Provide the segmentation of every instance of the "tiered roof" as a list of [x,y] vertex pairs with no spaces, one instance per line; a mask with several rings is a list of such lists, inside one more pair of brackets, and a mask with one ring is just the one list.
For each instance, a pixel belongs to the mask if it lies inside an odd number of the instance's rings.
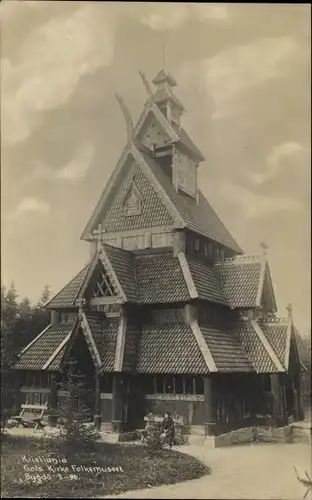
[[[287,371],[293,339],[291,318],[287,321],[268,320],[264,322],[253,320],[244,320],[216,326],[203,326],[195,320],[156,324],[140,321],[129,323],[125,317],[109,317],[89,311],[87,303],[85,311],[77,307],[90,291],[95,273],[104,271],[113,291],[115,303],[131,304],[138,308],[148,305],[188,303],[198,299],[211,303],[217,303],[228,309],[240,309],[261,308],[264,293],[270,296],[273,313],[276,308],[268,264],[263,257],[241,255],[242,251],[199,189],[194,198],[175,188],[170,170],[165,170],[155,155],[140,143],[140,134],[153,115],[169,143],[188,151],[195,163],[205,159],[183,128],[162,113],[157,105],[168,99],[182,112],[184,107],[174,95],[171,88],[177,83],[168,72],[161,70],[154,80],[154,84],[161,84],[155,94],[150,93],[150,97],[121,157],[81,237],[89,241],[99,222],[106,233],[119,233],[157,227],[169,230],[185,228],[214,241],[230,250],[236,256],[214,264],[182,252],[174,255],[172,249],[166,248],[132,252],[102,243],[92,259],[46,306],[53,310],[77,310],[75,322],[51,325],[23,350],[15,366],[16,369],[60,371],[73,335],[81,328],[94,363],[104,372],[124,370],[140,373],[183,373],[202,374],[210,372],[246,372],[269,373]],[[127,217],[124,203],[134,186],[142,202],[142,209],[133,217]],[[132,128],[127,115],[128,129]]]
[[[290,343],[294,341],[291,336],[292,326],[287,320],[279,320],[279,327],[276,320],[264,324],[259,321],[248,321],[234,322],[222,327],[204,326],[195,324],[206,350],[210,353],[216,372],[221,373],[238,372],[275,373],[287,371]],[[181,321],[176,323],[156,324],[148,323],[141,325],[127,325],[125,330],[126,346],[128,337],[133,344],[130,360],[126,348],[123,354],[122,370],[140,373],[181,373],[202,374],[209,373],[212,367],[207,364],[203,351],[203,347],[198,340],[198,334],[194,336],[194,326]],[[103,372],[112,372],[116,370],[116,360],[119,356],[117,344],[120,327],[121,318],[105,318],[98,314],[85,312],[86,323],[83,322],[79,313],[76,322],[60,324],[56,326],[50,326],[31,343],[21,354],[14,369],[57,371],[61,370],[67,347],[74,332],[81,327],[84,334],[92,357]],[[271,334],[275,340],[269,339]]]

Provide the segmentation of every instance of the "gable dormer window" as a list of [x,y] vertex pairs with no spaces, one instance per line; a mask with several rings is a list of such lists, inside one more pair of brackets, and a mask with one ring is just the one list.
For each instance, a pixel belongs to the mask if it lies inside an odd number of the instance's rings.
[[197,252],[199,252],[200,248],[200,240],[199,238],[195,238],[194,243],[194,250]]

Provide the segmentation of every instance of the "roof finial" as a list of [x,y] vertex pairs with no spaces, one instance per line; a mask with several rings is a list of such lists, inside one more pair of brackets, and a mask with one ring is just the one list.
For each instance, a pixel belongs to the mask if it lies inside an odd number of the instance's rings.
[[149,94],[150,99],[153,99],[153,93],[149,83],[146,78],[145,74],[141,71],[139,69],[139,73],[142,79],[148,94]]
[[286,308],[288,312],[288,316],[291,317],[292,317],[292,313],[293,309],[291,302],[290,304],[289,302]]
[[268,245],[265,241],[264,241],[260,243],[260,246],[263,250],[263,255],[265,256],[267,255]]
[[120,107],[122,111],[126,122],[126,126],[128,143],[129,143],[133,142],[134,138],[134,128],[132,118],[130,112],[128,108],[125,104],[122,98],[119,94],[115,93],[116,97],[120,105]]

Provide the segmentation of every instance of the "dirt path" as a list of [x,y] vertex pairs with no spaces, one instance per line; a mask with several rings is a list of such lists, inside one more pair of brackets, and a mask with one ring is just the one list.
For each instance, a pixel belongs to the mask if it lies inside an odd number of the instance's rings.
[[[179,484],[129,492],[118,495],[118,498],[145,498],[163,499],[167,498],[192,499],[259,499],[293,500],[303,498],[305,490],[297,480],[294,469],[294,465],[302,476],[306,470],[311,474],[311,464],[310,447],[305,444],[259,444],[212,449],[204,446],[185,446],[179,450],[189,453],[207,463],[212,468],[212,474],[196,480],[184,482]],[[117,498],[112,495],[105,498]]]

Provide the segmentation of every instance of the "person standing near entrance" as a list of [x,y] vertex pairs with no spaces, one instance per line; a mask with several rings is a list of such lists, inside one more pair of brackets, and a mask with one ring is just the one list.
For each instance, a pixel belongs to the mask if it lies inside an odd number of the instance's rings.
[[174,441],[174,422],[169,412],[165,412],[165,415],[162,424],[163,430],[166,440],[168,440],[169,448],[171,448]]

